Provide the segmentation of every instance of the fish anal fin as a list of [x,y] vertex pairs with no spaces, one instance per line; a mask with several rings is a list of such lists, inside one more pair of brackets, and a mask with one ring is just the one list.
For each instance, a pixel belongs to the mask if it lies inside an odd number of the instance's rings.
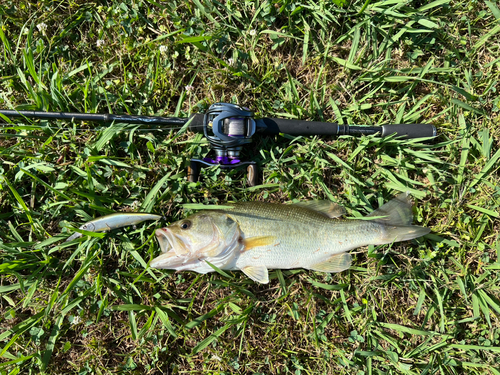
[[322,272],[335,273],[340,272],[346,270],[351,266],[352,258],[349,253],[339,253],[341,254],[336,254],[324,261],[313,265],[309,268],[313,270]]
[[302,202],[294,203],[295,206],[301,207],[309,210],[314,211],[323,215],[330,218],[337,218],[341,216],[346,214],[345,208],[337,204],[330,201],[324,200],[314,200],[312,201],[306,201]]
[[247,266],[242,269],[242,273],[243,272],[250,278],[256,282],[263,284],[268,284],[269,282],[269,278],[268,269],[264,266]]
[[263,246],[272,245],[276,243],[277,241],[277,237],[273,236],[254,236],[256,237],[251,237],[243,239],[242,240],[244,247],[242,251],[246,251],[254,248]]

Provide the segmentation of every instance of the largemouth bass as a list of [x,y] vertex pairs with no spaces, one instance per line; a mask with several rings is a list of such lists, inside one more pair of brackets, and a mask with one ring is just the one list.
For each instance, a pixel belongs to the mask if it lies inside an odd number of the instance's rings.
[[252,202],[231,204],[232,208],[227,210],[201,211],[185,219],[172,224],[155,232],[162,254],[151,261],[150,266],[156,268],[197,271],[202,274],[215,271],[207,262],[223,270],[240,270],[256,282],[269,283],[268,270],[302,268],[325,272],[342,272],[351,266],[351,256],[347,251],[366,245],[378,245],[409,240],[422,236],[430,232],[429,228],[411,225],[412,219],[411,201],[407,194],[403,193],[370,214],[363,220],[342,220],[337,218],[345,212],[343,208],[327,201],[313,201],[289,205]]
[[[137,224],[147,220],[159,220],[163,216],[146,213],[115,213],[109,215],[103,216],[90,221],[79,227],[79,229],[92,232],[97,232],[110,230],[118,228]],[[65,240],[67,242],[79,237],[83,234],[76,232]]]

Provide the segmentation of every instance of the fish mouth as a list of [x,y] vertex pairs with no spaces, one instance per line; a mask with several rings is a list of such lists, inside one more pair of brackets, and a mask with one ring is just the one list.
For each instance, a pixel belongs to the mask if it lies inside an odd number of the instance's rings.
[[161,250],[161,254],[150,262],[150,267],[160,269],[182,269],[186,267],[185,264],[187,260],[186,256],[188,252],[186,247],[181,239],[177,238],[167,227],[155,230],[155,233]]
[[188,250],[182,239],[177,237],[172,231],[167,228],[162,228],[154,231],[161,249],[161,254],[157,257],[151,260],[150,265],[151,268],[162,269],[189,270],[201,263],[198,259],[189,257]]
[[161,254],[150,262],[150,267],[160,269],[164,268],[168,269],[171,268],[175,269],[183,264],[183,259],[177,256],[174,251],[168,251],[170,252],[165,252]]
[[171,243],[168,239],[166,232],[164,229],[156,229],[155,234],[157,239],[162,253],[166,253],[172,249],[172,247]]
[[171,266],[171,265],[177,256],[172,252],[164,252],[150,262],[150,267],[155,268],[163,268]]
[[172,269],[178,271],[190,271],[195,270],[200,273],[211,272],[212,268],[206,268],[209,266],[203,266],[204,261],[197,259],[191,259],[184,257],[180,257],[176,255],[173,251],[169,251],[160,255],[152,260],[149,265],[151,268],[160,269]]
[[189,253],[189,251],[184,241],[169,230],[168,227],[156,229],[155,234],[161,249],[162,253],[166,253],[172,251],[179,256],[185,255]]

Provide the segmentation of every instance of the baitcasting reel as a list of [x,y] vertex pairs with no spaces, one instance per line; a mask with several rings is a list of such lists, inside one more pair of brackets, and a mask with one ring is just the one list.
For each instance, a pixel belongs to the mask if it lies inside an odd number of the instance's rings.
[[188,174],[189,181],[194,182],[198,181],[200,169],[205,166],[211,166],[218,165],[222,168],[234,168],[242,166],[247,166],[248,178],[248,182],[251,187],[257,185],[257,167],[254,161],[240,161],[240,152],[243,145],[250,143],[252,137],[256,131],[256,123],[253,117],[253,112],[246,108],[234,104],[224,103],[216,103],[210,106],[203,119],[203,133],[210,143],[211,147],[215,152],[215,159],[208,158],[198,159],[191,159]]

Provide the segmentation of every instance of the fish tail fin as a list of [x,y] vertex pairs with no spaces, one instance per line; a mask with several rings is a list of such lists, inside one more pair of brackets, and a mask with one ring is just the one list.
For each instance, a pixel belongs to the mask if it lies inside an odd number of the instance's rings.
[[410,240],[423,236],[429,233],[430,229],[425,227],[415,226],[410,226],[394,227],[384,226],[385,231],[383,239],[383,242],[378,244],[385,244]]
[[383,240],[380,244],[404,241],[420,237],[429,233],[431,229],[423,227],[411,225],[413,217],[412,210],[412,202],[408,193],[402,193],[396,197],[368,215],[367,218],[373,217],[373,221],[383,225],[385,234],[384,232]]

